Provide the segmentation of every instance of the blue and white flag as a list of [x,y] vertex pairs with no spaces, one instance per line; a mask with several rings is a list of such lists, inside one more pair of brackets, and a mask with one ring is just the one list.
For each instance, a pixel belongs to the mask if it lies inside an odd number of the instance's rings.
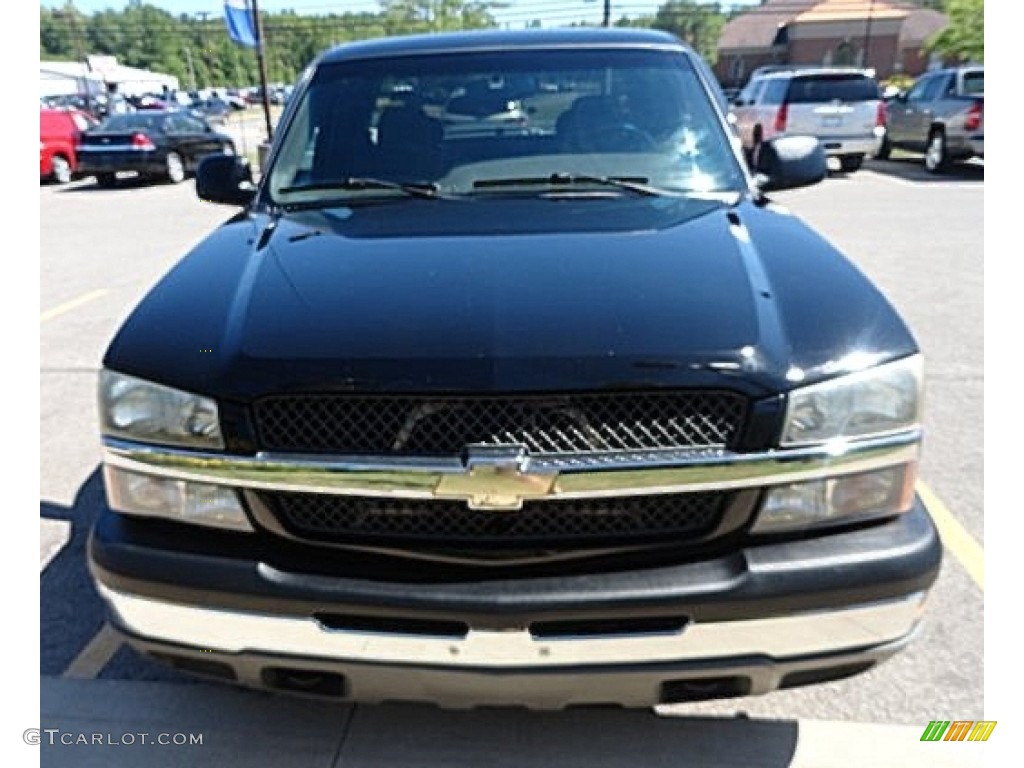
[[258,43],[252,13],[247,0],[225,0],[225,21],[230,39],[237,44],[249,47],[257,47]]

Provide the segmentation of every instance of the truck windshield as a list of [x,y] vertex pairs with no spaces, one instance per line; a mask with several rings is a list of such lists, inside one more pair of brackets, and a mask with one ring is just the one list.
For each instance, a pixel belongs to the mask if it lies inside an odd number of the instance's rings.
[[569,177],[575,194],[589,177],[603,194],[626,194],[625,187],[609,185],[606,180],[625,180],[675,194],[741,191],[747,182],[711,98],[685,55],[666,51],[590,50],[526,50],[423,55],[322,64],[292,113],[270,174],[267,192],[274,203],[304,205],[326,198],[347,200],[368,197],[408,198],[409,184],[437,191],[440,198],[456,195],[535,195],[546,191],[536,180],[552,178],[554,187],[564,191]]

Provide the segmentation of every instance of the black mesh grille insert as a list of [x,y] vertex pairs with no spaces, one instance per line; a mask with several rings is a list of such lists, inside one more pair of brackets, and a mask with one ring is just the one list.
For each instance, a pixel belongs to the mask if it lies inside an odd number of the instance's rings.
[[287,531],[300,538],[325,541],[354,541],[370,537],[378,541],[384,538],[455,544],[459,542],[495,542],[546,544],[570,543],[611,537],[621,545],[623,538],[671,537],[687,539],[701,537],[715,530],[730,495],[721,492],[691,493],[592,499],[525,502],[521,511],[498,511],[472,510],[462,501],[385,499],[317,494],[274,492],[259,495]]
[[333,395],[272,396],[258,401],[253,409],[262,450],[356,454],[459,455],[470,444],[524,444],[533,455],[559,455],[598,452],[693,448],[722,448],[730,446],[742,426],[746,410],[745,398],[727,392],[671,392],[667,393],[629,393],[540,396],[428,397],[424,396],[380,397]]

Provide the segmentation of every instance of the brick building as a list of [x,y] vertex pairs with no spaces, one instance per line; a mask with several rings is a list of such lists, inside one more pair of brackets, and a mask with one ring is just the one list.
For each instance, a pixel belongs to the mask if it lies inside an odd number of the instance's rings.
[[874,68],[881,80],[899,73],[914,77],[926,70],[931,62],[923,47],[926,40],[946,26],[948,20],[944,14],[899,0],[763,0],[762,4],[726,23],[720,38],[715,72],[724,86],[741,86],[754,68],[769,64],[860,65]]

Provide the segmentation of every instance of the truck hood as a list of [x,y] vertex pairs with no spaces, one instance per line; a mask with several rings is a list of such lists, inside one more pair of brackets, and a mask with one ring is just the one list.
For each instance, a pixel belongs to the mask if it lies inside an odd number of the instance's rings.
[[219,228],[178,265],[147,296],[120,330],[104,361],[108,367],[190,391],[241,402],[281,391],[560,391],[690,386],[725,387],[761,397],[840,372],[846,359],[881,361],[913,353],[914,341],[891,307],[855,267],[803,224],[786,213],[744,202],[731,206],[712,200],[614,198],[454,202],[408,201],[299,213],[278,217],[244,213]]

